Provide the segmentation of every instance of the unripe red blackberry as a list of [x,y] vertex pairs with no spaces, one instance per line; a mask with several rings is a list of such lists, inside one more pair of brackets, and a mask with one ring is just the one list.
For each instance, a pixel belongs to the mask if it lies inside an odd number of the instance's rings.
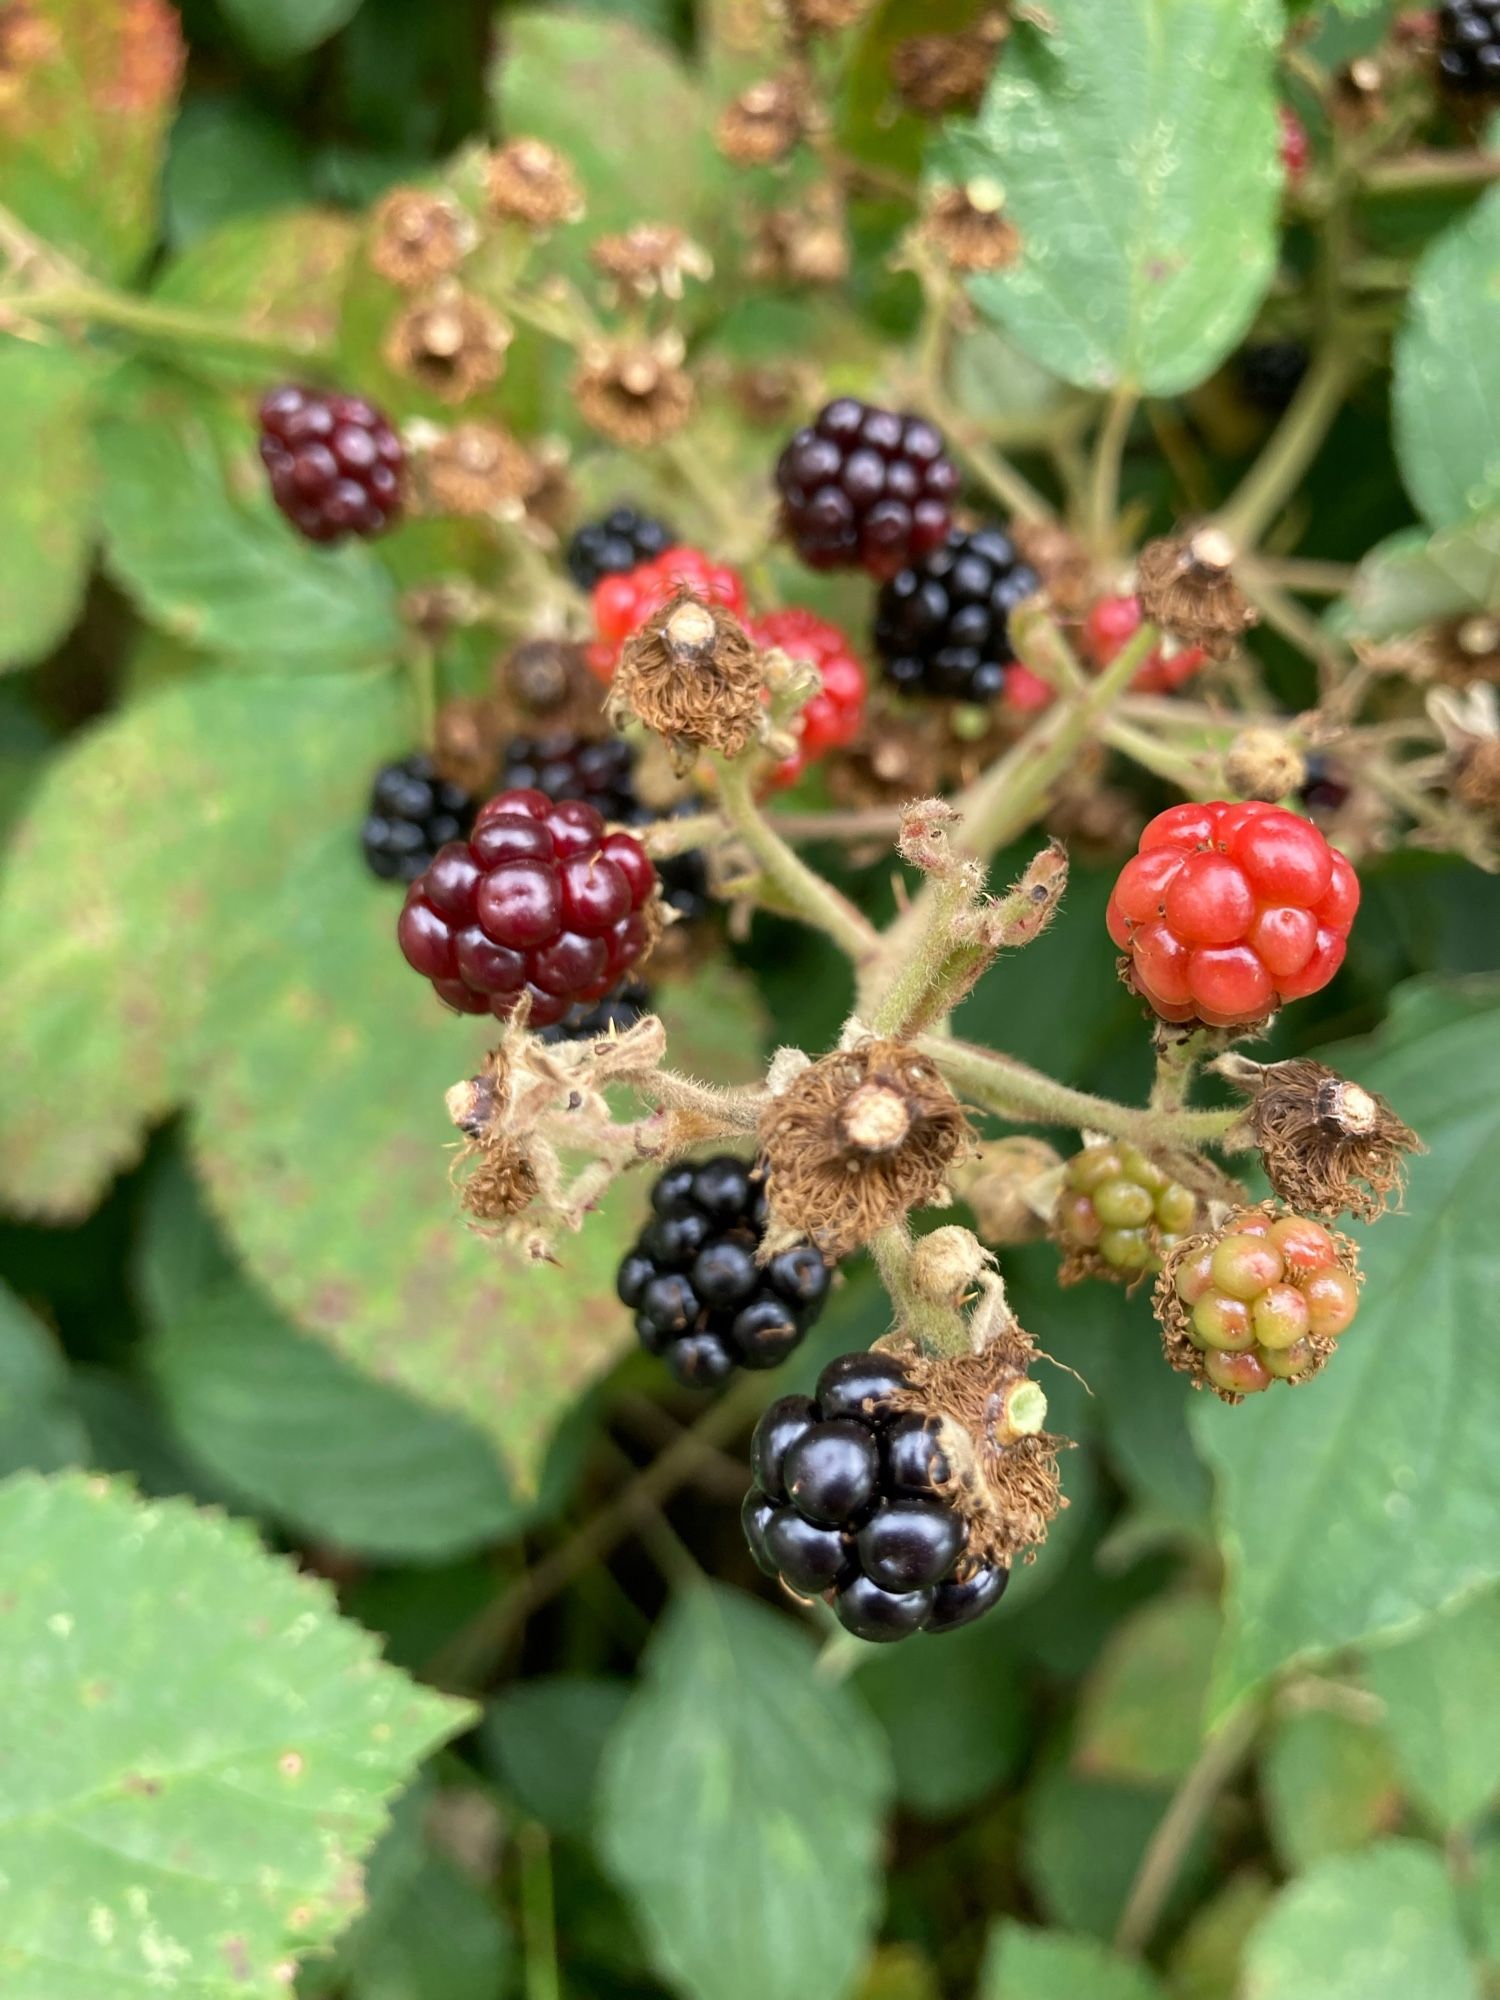
[[1035,571],[1021,559],[1010,537],[996,526],[973,531],[953,530],[939,547],[893,577],[881,588],[873,640],[887,679],[903,692],[984,704],[1006,692],[1008,673],[1016,659],[1009,632],[1009,613],[1041,587]]
[[679,541],[668,523],[622,502],[600,518],[583,524],[569,540],[565,561],[570,576],[582,591],[589,593],[607,576],[625,575],[660,556]]
[[793,659],[813,665],[820,677],[823,687],[804,704],[793,725],[798,736],[797,750],[772,773],[772,785],[783,786],[797,781],[807,766],[833,749],[845,747],[857,739],[863,722],[867,689],[867,675],[845,634],[836,626],[803,607],[788,607],[751,621],[746,627],[755,643],[762,648],[779,648]]
[[583,802],[555,803],[536,790],[499,793],[479,811],[470,840],[446,845],[410,889],[398,926],[398,940],[407,962],[430,979],[440,998],[459,1011],[508,1017],[527,995],[533,1028],[556,1025],[574,1005],[590,1005],[604,998],[644,954],[652,935],[648,906],[657,890],[656,870],[638,841],[626,832],[607,833],[598,811]]
[[[1102,670],[1116,658],[1140,627],[1143,614],[1139,601],[1134,595],[1102,598],[1092,606],[1085,621],[1082,634],[1083,653],[1094,666]],[[1199,671],[1208,657],[1202,648],[1164,641],[1151,651],[1132,677],[1132,689],[1142,693],[1170,693],[1182,686]]]
[[647,1351],[660,1357],[685,1386],[711,1387],[723,1381],[736,1367],[766,1370],[788,1357],[820,1314],[831,1281],[832,1268],[810,1244],[795,1245],[761,1263],[757,1256],[766,1231],[767,1210],[761,1175],[730,1155],[668,1168],[651,1191],[654,1216],[618,1269],[617,1290],[622,1302],[634,1311],[637,1334]]
[[1453,0],[1439,10],[1439,74],[1444,83],[1457,92],[1475,95],[1500,95],[1500,0]]
[[377,409],[362,398],[285,385],[268,392],[260,404],[260,449],[277,507],[309,541],[333,544],[351,534],[367,539],[383,534],[401,514],[404,453],[398,436]]
[[792,436],[775,467],[783,529],[801,559],[815,570],[860,567],[876,577],[888,577],[938,548],[949,532],[961,478],[936,427],[919,416],[873,407],[849,396],[828,403],[810,425]]
[[1160,1270],[1163,1259],[1194,1224],[1198,1204],[1191,1190],[1174,1181],[1137,1148],[1126,1143],[1106,1140],[1087,1146],[1068,1162],[1055,1216],[1056,1234],[1069,1256],[1070,1276],[1079,1277],[1100,1271],[1128,1280]]
[[427,754],[419,753],[382,767],[373,783],[368,811],[361,832],[362,849],[371,872],[381,879],[412,882],[430,865],[437,852],[446,843],[466,836],[475,816],[475,801],[466,790],[438,776]]

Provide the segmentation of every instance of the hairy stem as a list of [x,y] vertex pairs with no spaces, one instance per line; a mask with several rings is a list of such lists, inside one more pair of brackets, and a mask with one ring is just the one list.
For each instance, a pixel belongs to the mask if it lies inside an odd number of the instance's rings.
[[761,812],[753,796],[747,764],[715,757],[723,814],[747,846],[765,874],[802,920],[829,936],[856,965],[866,962],[879,946],[879,935],[854,904],[803,862],[784,841]]
[[303,364],[323,351],[322,343],[313,335],[259,333],[203,313],[121,293],[83,281],[32,292],[21,292],[0,297],[0,311],[38,323],[62,323],[79,320],[129,333],[146,342],[252,356],[271,361]]
[[520,1869],[520,1897],[525,2000],[560,2000],[561,1989],[557,1953],[554,1892],[550,1838],[545,1826],[529,1820],[518,1829],[516,1840]]
[[1500,152],[1485,147],[1463,151],[1416,151],[1399,158],[1373,162],[1361,173],[1362,191],[1375,196],[1425,195],[1434,192],[1480,188],[1500,179]]
[[873,1238],[869,1247],[880,1278],[892,1301],[901,1331],[913,1339],[924,1352],[942,1356],[969,1352],[969,1333],[961,1316],[924,1297],[911,1278],[913,1239],[905,1222],[888,1225]]
[[1088,488],[1087,533],[1091,547],[1101,556],[1113,552],[1119,532],[1118,516],[1121,470],[1124,450],[1138,404],[1134,391],[1120,384],[1110,398],[1095,443]]

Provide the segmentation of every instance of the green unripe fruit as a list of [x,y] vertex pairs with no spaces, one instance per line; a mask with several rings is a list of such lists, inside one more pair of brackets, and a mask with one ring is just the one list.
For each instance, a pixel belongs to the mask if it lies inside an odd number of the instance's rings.
[[1192,1322],[1195,1333],[1200,1336],[1206,1348],[1224,1351],[1242,1352],[1253,1346],[1255,1337],[1250,1309],[1244,1302],[1210,1289],[1200,1297],[1192,1312]]
[[1155,1211],[1151,1191],[1130,1180],[1114,1179],[1093,1189],[1092,1198],[1095,1212],[1106,1229],[1139,1229],[1152,1220]]

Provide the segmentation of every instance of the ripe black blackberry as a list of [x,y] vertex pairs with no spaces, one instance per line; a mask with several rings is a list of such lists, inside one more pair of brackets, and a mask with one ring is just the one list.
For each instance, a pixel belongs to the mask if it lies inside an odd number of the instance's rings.
[[759,1567],[801,1595],[827,1594],[840,1623],[861,1639],[887,1643],[921,1631],[942,1633],[972,1622],[999,1600],[1009,1580],[1009,1568],[966,1563],[967,1524],[943,1496],[952,1475],[935,1428],[921,1413],[901,1408],[901,1393],[910,1382],[900,1357],[873,1352],[844,1354],[827,1365],[812,1397],[785,1396],[767,1408],[757,1427],[750,1452],[754,1483],[741,1513],[748,1544]]
[[1457,91],[1469,94],[1500,94],[1500,0],[1454,0],[1439,10],[1439,75],[1445,84]]
[[540,1032],[539,1040],[549,1043],[603,1038],[613,1030],[622,1031],[634,1025],[652,1009],[651,990],[643,980],[628,978],[602,1000],[589,1007],[575,1006],[560,1022]]
[[1279,415],[1287,409],[1300,387],[1310,362],[1310,355],[1304,344],[1291,338],[1249,343],[1239,353],[1236,364],[1236,374],[1241,395],[1252,407],[1268,415]]
[[794,1350],[819,1315],[831,1281],[832,1268],[811,1244],[796,1245],[760,1265],[755,1258],[766,1228],[766,1200],[760,1176],[738,1159],[721,1155],[702,1163],[673,1166],[658,1178],[651,1195],[654,1216],[620,1266],[616,1288],[623,1303],[634,1310],[637,1333],[645,1350],[663,1358],[674,1376],[686,1386],[712,1387],[726,1379],[736,1366],[759,1370],[775,1366]]
[[917,416],[872,407],[850,396],[831,401],[809,426],[796,433],[783,450],[775,470],[784,530],[802,560],[815,569],[862,567],[876,577],[887,577],[938,548],[952,526],[952,507],[960,486],[960,475],[936,426]]
[[260,450],[276,505],[305,538],[316,543],[334,543],[351,534],[368,540],[385,532],[401,514],[404,453],[398,436],[376,407],[359,397],[321,392],[289,383],[267,392],[259,406]]
[[664,553],[678,541],[675,532],[665,521],[640,511],[628,504],[619,504],[601,518],[586,523],[577,530],[568,544],[565,561],[570,576],[582,591],[590,593],[605,576],[624,574]]
[[1007,669],[1017,659],[1009,635],[1010,611],[1040,588],[1038,575],[1021,559],[1011,538],[996,526],[972,531],[953,530],[939,549],[890,579],[880,591],[873,642],[887,679],[902,691],[978,703],[989,703],[1004,691]]
[[466,837],[473,823],[477,803],[464,789],[438,776],[426,753],[417,753],[385,766],[376,775],[361,836],[364,855],[371,872],[381,879],[411,883],[426,870],[442,844]]

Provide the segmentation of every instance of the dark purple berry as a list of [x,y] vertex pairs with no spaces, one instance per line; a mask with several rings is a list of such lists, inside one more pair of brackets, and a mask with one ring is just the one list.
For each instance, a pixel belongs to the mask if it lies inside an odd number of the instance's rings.
[[639,1307],[642,1293],[657,1274],[657,1266],[651,1257],[639,1251],[633,1251],[625,1257],[618,1270],[616,1284],[617,1294],[623,1304],[632,1309]]
[[917,1500],[897,1500],[884,1503],[860,1530],[856,1541],[863,1573],[884,1590],[899,1593],[937,1585],[951,1570],[965,1544],[965,1530],[958,1516],[945,1506]]
[[709,1240],[694,1262],[692,1273],[693,1289],[702,1303],[709,1308],[742,1304],[754,1291],[760,1279],[750,1243],[731,1237]]
[[777,1366],[795,1350],[802,1338],[803,1328],[790,1308],[780,1299],[762,1297],[751,1301],[736,1314],[727,1336],[728,1341],[740,1354],[747,1369],[764,1369]]
[[678,537],[664,521],[622,503],[601,518],[587,522],[576,531],[568,545],[565,562],[571,579],[585,592],[590,592],[605,576],[625,574],[676,545]]
[[817,1526],[790,1507],[778,1508],[765,1527],[765,1546],[784,1582],[802,1594],[814,1594],[832,1587],[848,1566],[848,1553],[844,1536],[837,1529]]
[[778,1573],[776,1562],[769,1552],[766,1542],[766,1532],[771,1522],[781,1510],[762,1492],[753,1488],[746,1494],[741,1511],[741,1523],[752,1558],[766,1576],[775,1577]]
[[897,1417],[887,1428],[883,1437],[885,1490],[895,1497],[926,1498],[949,1483],[951,1471],[932,1422],[917,1413],[908,1413]]
[[818,1381],[815,1394],[821,1416],[857,1418],[871,1424],[880,1424],[895,1414],[894,1395],[910,1387],[907,1366],[897,1357],[876,1352],[856,1352],[840,1356],[826,1365]]
[[802,560],[815,569],[861,567],[882,578],[934,550],[949,531],[960,478],[934,427],[919,417],[883,410],[844,396],[827,405],[810,426],[796,433],[784,448],[776,469],[783,529]]
[[404,453],[398,436],[380,413],[362,398],[322,392],[297,385],[284,385],[268,392],[259,404],[260,450],[276,505],[307,540],[327,545],[352,534],[369,540],[385,532],[401,514]]
[[1439,10],[1439,75],[1448,87],[1463,94],[1488,95],[1500,94],[1500,0],[1453,0]]
[[844,1526],[865,1512],[876,1493],[879,1473],[879,1456],[872,1431],[853,1419],[841,1418],[817,1423],[787,1449],[783,1462],[783,1477],[789,1500],[803,1516],[821,1526]]
[[779,1399],[768,1406],[758,1422],[752,1440],[750,1455],[751,1471],[758,1487],[775,1500],[784,1500],[783,1462],[787,1449],[818,1420],[814,1404],[806,1396],[790,1395]]
[[888,680],[901,691],[982,704],[1003,694],[1007,669],[1016,659],[1009,632],[1010,611],[1040,588],[1036,573],[1020,558],[1010,537],[996,527],[952,531],[937,550],[897,573],[882,587],[877,606],[874,645]]
[[926,1629],[934,1634],[952,1631],[973,1622],[999,1602],[1009,1582],[1010,1570],[1006,1565],[979,1569],[965,1581],[948,1581],[938,1584],[933,1592],[933,1608]]
[[929,1589],[891,1594],[863,1575],[857,1575],[837,1591],[833,1607],[840,1624],[855,1636],[873,1643],[887,1643],[900,1640],[924,1629],[931,1614],[933,1594]]

